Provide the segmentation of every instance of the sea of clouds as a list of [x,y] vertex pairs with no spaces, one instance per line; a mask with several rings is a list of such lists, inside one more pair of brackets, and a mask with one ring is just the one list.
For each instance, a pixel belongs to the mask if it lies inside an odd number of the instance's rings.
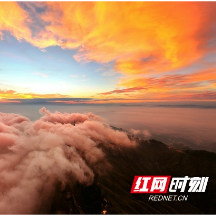
[[82,114],[78,113],[69,113],[51,112],[45,108],[40,109],[41,117],[35,121],[32,121],[28,118],[19,114],[7,113],[0,113],[0,214],[27,214],[40,213],[48,201],[55,191],[55,184],[60,181],[63,188],[68,182],[73,183],[78,182],[82,184],[89,185],[94,181],[95,174],[102,175],[104,171],[109,165],[105,154],[102,148],[113,148],[113,146],[119,146],[134,147],[136,143],[130,140],[125,132],[112,129],[103,118],[91,113]]

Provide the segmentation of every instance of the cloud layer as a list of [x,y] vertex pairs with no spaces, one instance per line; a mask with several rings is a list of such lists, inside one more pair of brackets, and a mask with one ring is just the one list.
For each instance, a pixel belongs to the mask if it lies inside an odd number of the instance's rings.
[[33,99],[39,98],[37,99],[54,98],[64,98],[69,96],[67,95],[62,95],[57,93],[55,94],[37,94],[29,92],[30,93],[21,93],[14,90],[8,90],[0,89],[0,103],[2,100],[2,102],[8,99],[21,99],[22,102],[22,99],[26,99],[26,100],[35,98]]
[[0,214],[30,214],[43,212],[46,205],[49,206],[48,200],[52,195],[55,190],[55,184],[60,181],[63,187],[68,182],[73,183],[77,182],[88,185],[93,182],[95,173],[102,174],[106,169],[108,163],[103,148],[112,148],[119,145],[130,147],[135,145],[124,132],[116,131],[110,128],[102,119],[102,118],[91,113],[86,114],[72,113],[62,113],[58,112],[52,113],[44,108],[39,111],[44,115],[38,120],[32,123],[28,118],[16,114],[0,113],[0,208]]
[[[76,53],[73,57],[78,62],[95,62],[103,64],[112,63],[115,73],[120,73],[124,76],[117,84],[120,89],[117,91],[112,89],[106,94],[102,92],[101,97],[105,95],[108,97],[109,93],[116,98],[122,97],[125,88],[137,88],[136,97],[146,99],[150,98],[155,99],[161,99],[168,98],[172,95],[176,95],[177,99],[182,99],[182,95],[188,94],[196,96],[205,92],[215,92],[216,84],[214,63],[210,60],[215,54],[216,49],[215,40],[216,6],[215,2],[45,2],[28,2],[24,3],[6,2],[0,2],[1,11],[0,30],[2,40],[5,32],[8,32],[19,40],[24,40],[43,50],[51,46],[58,46],[64,49],[75,49]],[[184,84],[179,95],[174,91],[180,86],[178,82],[182,83],[182,75]],[[134,94],[127,92],[124,98],[134,98]],[[147,85],[153,81],[156,80],[151,88]],[[144,90],[148,87],[148,91]]]

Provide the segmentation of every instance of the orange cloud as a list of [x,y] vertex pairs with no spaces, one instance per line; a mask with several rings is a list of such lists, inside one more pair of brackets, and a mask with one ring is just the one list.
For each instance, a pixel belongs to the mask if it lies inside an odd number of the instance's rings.
[[27,26],[27,22],[31,20],[30,19],[28,16],[27,12],[20,7],[17,2],[0,2],[0,31],[1,39],[3,36],[3,31],[5,31],[9,32],[19,40],[29,38],[31,37],[31,32],[29,28]]
[[216,92],[209,91],[205,91],[201,93],[185,93],[178,95],[170,95],[166,97],[162,98],[165,100],[187,100],[185,101],[189,100],[192,101],[190,100],[194,100],[197,101],[195,100],[201,101],[199,100],[206,101],[210,101],[208,100],[216,101]]
[[[132,61],[136,69],[142,60],[151,57],[164,65],[168,64],[169,68],[175,68],[189,63],[202,56],[202,50],[198,50],[203,40],[197,34],[202,27],[205,26],[207,8],[215,5],[210,3],[207,5],[201,2],[52,2],[40,3],[47,9],[41,16],[44,25],[39,32],[37,32],[33,38],[29,27],[33,22],[29,14],[25,11],[15,2],[0,2],[1,7],[0,11],[1,17],[0,29],[8,31],[18,38],[22,38],[36,46],[43,48],[56,45],[70,49],[79,48],[79,52],[75,57],[76,61],[86,60],[84,61],[92,60],[100,62],[107,62],[115,60],[119,61],[117,67],[121,72],[130,73],[135,71],[127,70],[126,64],[131,65]],[[30,4],[34,6],[35,2]]]
[[[207,6],[201,2],[72,2],[49,2],[46,14],[42,16],[43,20],[50,23],[42,33],[43,37],[47,39],[47,47],[50,41],[55,41],[56,45],[59,45],[64,48],[79,48],[79,53],[73,57],[78,61],[88,61],[93,60],[99,62],[104,62],[117,61],[116,69],[123,73],[141,73],[149,67],[155,70],[168,70],[182,66],[191,63],[202,56],[203,52],[199,47],[203,42],[198,33],[206,23],[206,12],[208,8],[213,6],[211,3]],[[142,61],[150,57],[152,58],[151,62],[154,63],[154,66],[147,61]]]
[[[63,2],[48,2],[48,9],[43,17],[43,20],[50,23],[40,35],[45,35],[61,47],[72,49],[77,48],[78,52],[74,57],[78,62],[83,61],[109,62],[114,61],[114,69],[119,72],[125,75],[137,75],[156,74],[169,71],[180,68],[195,62],[203,57],[207,51],[206,43],[214,37],[210,30],[212,25],[216,20],[214,13],[216,6],[214,3],[195,2],[79,2],[73,3]],[[148,98],[155,98],[159,93],[161,98],[167,97],[169,92],[180,89],[186,91],[193,88],[195,92],[208,89],[210,85],[205,86],[199,85],[202,81],[215,79],[215,72],[208,72],[204,73],[198,73],[187,76],[179,74],[157,77],[136,79],[126,76],[127,82],[120,83],[120,85],[129,88],[148,88],[148,95],[142,89],[136,94],[139,99],[144,96]],[[102,93],[104,96],[124,92],[114,90],[113,91]]]
[[67,101],[63,100],[47,101],[51,103],[70,104],[99,104],[116,103],[137,103],[144,102],[147,100],[139,99],[126,99],[128,98],[122,99],[117,99],[113,98],[115,99],[100,99],[84,100],[69,100]]
[[0,104],[3,103],[1,104],[8,103],[22,103],[18,100],[12,100],[14,101],[8,100],[4,100],[0,99]]
[[20,93],[13,90],[1,90],[0,88],[0,101],[4,102],[8,100],[9,102],[9,99],[26,99],[43,98],[63,98],[68,97],[68,95],[54,94],[42,94],[26,93]]
[[[74,57],[78,62],[83,61],[94,61],[103,63],[110,62],[114,62],[114,68],[116,72],[122,73],[125,77],[119,81],[119,86],[131,89],[140,89],[136,93],[137,97],[157,98],[158,93],[162,99],[169,96],[175,91],[193,91],[197,94],[201,91],[210,91],[216,88],[214,80],[216,79],[214,70],[209,70],[205,72],[198,72],[188,75],[176,74],[173,70],[185,67],[197,61],[202,61],[202,57],[208,53],[216,51],[216,47],[214,43],[216,32],[215,28],[216,16],[215,14],[216,6],[215,2],[54,2],[26,3],[31,9],[32,14],[20,7],[20,4],[13,2],[0,2],[0,32],[2,36],[4,31],[8,31],[18,39],[24,39],[33,45],[42,49],[51,46],[59,46],[64,49],[77,49],[77,53]],[[24,98],[47,97],[34,94],[20,94],[15,92],[5,94],[1,97]],[[33,8],[37,5],[41,5],[45,10],[33,20],[32,16],[39,12]],[[102,93],[104,96],[109,94],[130,92],[123,89]],[[39,18],[41,27],[37,26],[37,31],[32,30],[37,23]],[[160,75],[164,72],[172,72],[172,75]],[[54,94],[53,97],[59,97]]]
[[[212,68],[214,69],[209,69],[207,70],[189,74],[181,74],[165,75],[157,77],[143,78],[138,78],[134,79],[130,77],[131,78],[122,78],[120,81],[119,85],[122,86],[127,87],[134,88],[138,86],[140,87],[153,88],[161,87],[162,88],[167,88],[167,90],[179,88],[183,88],[187,85],[191,85],[193,87],[199,86],[202,82],[205,82],[216,83],[216,69]],[[206,85],[204,86],[207,88],[210,86]]]
[[[181,99],[186,99],[186,98],[190,99],[197,98],[202,99],[201,95],[206,96],[209,100],[214,98],[208,94],[204,94],[204,92],[214,92],[216,83],[216,70],[215,68],[197,72],[189,74],[172,74],[154,77],[142,78],[137,78],[125,77],[120,80],[119,86],[130,88],[137,88],[139,87],[147,90],[140,90],[136,95],[137,98],[150,99],[174,99],[172,98]],[[191,96],[184,96],[189,95]]]
[[108,95],[116,93],[119,93],[117,94],[121,93],[136,92],[147,88],[141,87],[135,87],[133,88],[121,89],[117,89],[109,92],[99,93],[101,95]]
[[[33,22],[29,14],[25,11],[15,2],[0,2],[0,13],[2,18],[0,21],[0,31],[3,30],[10,32],[19,39],[23,38],[27,41],[40,48],[45,48],[51,46],[60,46],[66,49],[78,49],[78,53],[73,57],[78,61],[90,61],[105,62],[116,61],[115,69],[124,74],[141,74],[153,71],[157,72],[169,70],[187,65],[202,57],[205,51],[204,45],[210,37],[209,32],[211,27],[210,23],[214,23],[216,18],[213,14],[216,5],[213,1],[208,3],[202,2],[53,2],[39,3],[47,10],[39,16],[42,21],[43,27],[32,36],[30,28]],[[33,8],[35,3],[26,3]],[[31,13],[37,13],[35,10]]]

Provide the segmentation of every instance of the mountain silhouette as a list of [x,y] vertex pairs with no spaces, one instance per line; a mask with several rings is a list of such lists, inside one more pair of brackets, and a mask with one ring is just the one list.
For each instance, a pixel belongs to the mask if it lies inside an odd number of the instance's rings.
[[[137,140],[137,147],[133,148],[129,148],[116,146],[109,148],[102,147],[105,152],[111,167],[104,175],[95,177],[94,183],[90,186],[85,186],[78,184],[73,185],[68,185],[62,190],[60,184],[56,188],[55,194],[53,197],[51,206],[48,213],[55,214],[118,214],[216,214],[216,201],[214,198],[216,194],[216,153],[200,150],[180,150],[155,140],[149,140],[145,141],[134,137],[129,138]],[[188,195],[188,201],[149,201],[149,194],[131,194],[130,192],[133,180],[135,175],[169,175],[173,177],[182,177],[186,176],[193,177],[209,177],[206,192],[200,193],[175,193],[175,195]]]

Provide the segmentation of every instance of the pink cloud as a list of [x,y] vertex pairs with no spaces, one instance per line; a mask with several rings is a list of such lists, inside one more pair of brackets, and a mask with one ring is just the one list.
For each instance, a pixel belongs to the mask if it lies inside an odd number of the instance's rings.
[[139,91],[144,89],[148,89],[144,87],[132,87],[134,88],[129,88],[118,90],[119,89],[108,92],[100,93],[102,95],[108,95],[112,94],[117,93],[117,94],[122,93],[134,92]]
[[89,185],[94,181],[95,174],[102,175],[106,169],[110,166],[106,158],[103,148],[112,148],[119,146],[132,147],[136,144],[129,139],[126,133],[114,130],[100,117],[90,113],[83,114],[77,113],[62,113],[58,112],[52,113],[44,108],[39,111],[43,116],[33,123],[27,118],[23,116],[14,114],[0,113],[0,178],[1,192],[5,195],[0,197],[0,214],[39,214],[42,206],[49,206],[52,194],[55,189],[56,183],[60,182],[63,188],[67,182],[78,182],[82,184]]

